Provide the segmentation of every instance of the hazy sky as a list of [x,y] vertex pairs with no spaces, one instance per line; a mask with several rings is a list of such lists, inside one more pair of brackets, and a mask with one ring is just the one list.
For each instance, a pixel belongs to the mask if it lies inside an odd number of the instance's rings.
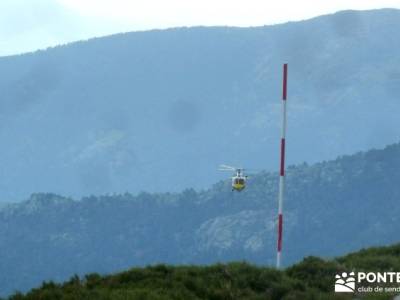
[[400,8],[400,0],[305,0],[301,1],[287,0],[180,0],[36,0],[0,0],[0,56],[15,54],[34,50],[78,40],[121,32],[183,26],[206,25],[254,26],[279,23],[305,19],[320,15],[347,9]]

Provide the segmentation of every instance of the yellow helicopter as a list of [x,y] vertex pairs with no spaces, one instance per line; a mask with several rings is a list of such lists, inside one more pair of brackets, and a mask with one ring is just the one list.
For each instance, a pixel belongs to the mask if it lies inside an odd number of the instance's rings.
[[244,175],[244,169],[242,168],[238,168],[226,165],[220,165],[218,170],[223,171],[229,171],[234,172],[237,174],[233,176],[232,177],[232,191],[237,191],[239,192],[243,190],[246,186],[246,181],[248,177]]

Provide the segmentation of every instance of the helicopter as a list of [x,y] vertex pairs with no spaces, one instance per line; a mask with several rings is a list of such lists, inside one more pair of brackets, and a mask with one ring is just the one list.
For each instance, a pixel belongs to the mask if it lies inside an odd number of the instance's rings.
[[229,171],[234,172],[237,174],[233,176],[232,177],[232,191],[237,191],[239,192],[243,190],[246,186],[246,181],[248,177],[249,176],[244,175],[244,169],[242,168],[238,168],[226,165],[220,165],[218,170],[223,171]]

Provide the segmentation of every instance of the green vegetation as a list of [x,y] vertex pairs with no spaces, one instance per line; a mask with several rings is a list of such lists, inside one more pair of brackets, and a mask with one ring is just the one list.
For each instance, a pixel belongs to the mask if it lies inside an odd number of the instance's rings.
[[[307,257],[301,262],[282,271],[267,267],[256,266],[245,262],[236,262],[225,264],[218,264],[207,266],[177,266],[161,265],[149,266],[145,268],[134,268],[119,274],[104,276],[97,274],[90,274],[83,277],[74,276],[64,283],[44,282],[40,288],[34,289],[26,294],[16,293],[8,300],[87,299],[150,299],[154,300],[173,299],[212,299],[216,300],[239,299],[278,299],[353,299],[355,294],[333,294],[335,274],[345,271],[379,271],[400,270],[400,244],[389,247],[372,248],[328,261],[315,257]],[[360,299],[392,299],[394,294],[387,294],[365,293],[356,295]]]

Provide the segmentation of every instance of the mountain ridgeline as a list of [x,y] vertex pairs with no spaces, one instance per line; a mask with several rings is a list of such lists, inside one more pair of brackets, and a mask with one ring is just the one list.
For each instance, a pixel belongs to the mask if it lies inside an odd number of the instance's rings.
[[[249,179],[248,186],[243,192],[231,192],[229,180],[219,182],[208,190],[198,191],[187,189],[180,193],[141,193],[137,195],[125,194],[86,197],[78,201],[52,194],[34,194],[28,201],[4,206],[0,211],[0,270],[1,294],[5,295],[15,290],[25,290],[39,284],[43,280],[61,281],[75,274],[82,275],[89,272],[108,273],[134,266],[160,263],[177,264],[204,264],[244,260],[254,263],[272,266],[275,262],[278,173],[263,172]],[[287,188],[284,219],[283,262],[287,266],[309,255],[328,257],[340,255],[364,247],[398,242],[400,207],[398,203],[400,196],[400,143],[388,146],[382,150],[374,150],[311,165],[303,164],[289,167],[287,173]]]
[[214,171],[220,163],[270,170],[276,170],[279,152],[281,82],[283,62],[289,63],[288,117],[288,159],[290,163],[312,163],[388,144],[399,140],[398,100],[400,95],[400,49],[400,10],[385,9],[373,11],[346,11],[305,21],[253,28],[203,27],[135,32],[94,39],[18,56],[0,57],[0,138],[2,142],[0,182],[0,200],[5,202],[26,199],[32,193],[43,191],[79,198],[90,194],[180,191],[186,188],[206,188],[225,175]]

